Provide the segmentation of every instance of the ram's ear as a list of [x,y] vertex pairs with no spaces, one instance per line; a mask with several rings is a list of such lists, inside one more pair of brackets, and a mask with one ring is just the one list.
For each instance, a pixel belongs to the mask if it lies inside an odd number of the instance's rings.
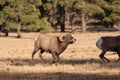
[[59,37],[59,39],[61,42],[65,41],[65,36],[66,38],[65,34],[61,34]]

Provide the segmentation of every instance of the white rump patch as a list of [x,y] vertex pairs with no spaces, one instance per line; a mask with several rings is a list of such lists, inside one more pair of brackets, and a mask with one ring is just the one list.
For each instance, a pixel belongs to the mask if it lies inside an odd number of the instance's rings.
[[102,49],[102,41],[103,41],[101,37],[97,42],[96,44],[99,49]]
[[34,40],[36,42],[38,38],[38,35],[37,35]]

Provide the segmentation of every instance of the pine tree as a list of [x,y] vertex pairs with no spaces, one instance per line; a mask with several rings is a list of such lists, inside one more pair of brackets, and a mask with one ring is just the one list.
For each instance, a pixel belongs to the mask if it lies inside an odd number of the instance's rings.
[[98,3],[99,3],[99,0],[90,0],[92,1],[88,0],[76,0],[74,7],[75,9],[78,13],[79,15],[80,13],[82,25],[82,32],[86,32],[87,28],[87,18],[91,17],[89,18],[92,18],[94,15],[99,14],[105,15],[104,14],[104,10],[100,7]]
[[119,20],[120,22],[120,1],[118,0],[104,0],[102,4],[104,5],[102,6],[100,6],[104,9],[105,13],[105,17],[103,19],[104,24],[109,27],[113,27],[115,23],[116,24]]
[[[0,11],[0,25],[4,25],[4,29],[8,30],[9,31],[11,29],[17,29],[18,38],[21,37],[21,29],[36,30],[40,29],[42,30],[41,31],[44,30],[43,31],[47,29],[42,27],[45,27],[46,27],[50,29],[50,25],[46,19],[45,18],[41,19],[43,18],[40,18],[41,14],[39,10],[39,6],[40,7],[42,3],[41,0],[2,0],[4,1],[0,1],[0,5],[2,9]],[[44,24],[40,22],[44,22],[46,24],[42,25]],[[42,28],[44,29],[42,29],[41,28]]]

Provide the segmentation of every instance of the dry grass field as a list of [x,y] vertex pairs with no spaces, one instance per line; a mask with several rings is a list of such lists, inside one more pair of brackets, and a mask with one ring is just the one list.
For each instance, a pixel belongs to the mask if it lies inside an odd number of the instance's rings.
[[[87,32],[89,33],[74,33],[73,36],[78,40],[73,44],[69,45],[67,49],[60,55],[60,61],[58,65],[57,66],[53,64],[48,64],[52,61],[52,57],[51,54],[45,53],[44,52],[43,56],[46,61],[45,63],[42,63],[39,58],[38,53],[35,56],[33,61],[31,61],[31,54],[33,50],[34,46],[34,36],[40,33],[23,33],[22,36],[24,36],[20,39],[15,38],[16,34],[11,32],[9,37],[0,37],[0,80],[116,80],[120,78],[120,62],[116,63],[115,60],[119,59],[118,58],[117,54],[115,54],[112,52],[107,52],[106,57],[112,61],[109,63],[102,63],[99,57],[101,50],[99,50],[96,46],[96,42],[98,38],[102,36],[119,35],[120,33],[120,32],[103,32],[91,33]],[[59,35],[59,33],[50,33],[50,35]]]

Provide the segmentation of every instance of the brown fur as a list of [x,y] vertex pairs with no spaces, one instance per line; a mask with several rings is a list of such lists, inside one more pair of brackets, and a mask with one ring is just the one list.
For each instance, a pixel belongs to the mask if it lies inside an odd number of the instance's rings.
[[69,34],[65,35],[62,37],[63,41],[62,42],[58,36],[53,36],[42,34],[41,34],[36,37],[38,38],[35,38],[35,46],[34,50],[32,54],[32,60],[34,56],[37,51],[40,50],[40,53],[39,54],[42,61],[43,61],[42,55],[44,52],[48,52],[52,54],[54,60],[53,63],[57,63],[59,60],[59,55],[66,49],[68,45],[74,43],[75,41],[75,39]]

